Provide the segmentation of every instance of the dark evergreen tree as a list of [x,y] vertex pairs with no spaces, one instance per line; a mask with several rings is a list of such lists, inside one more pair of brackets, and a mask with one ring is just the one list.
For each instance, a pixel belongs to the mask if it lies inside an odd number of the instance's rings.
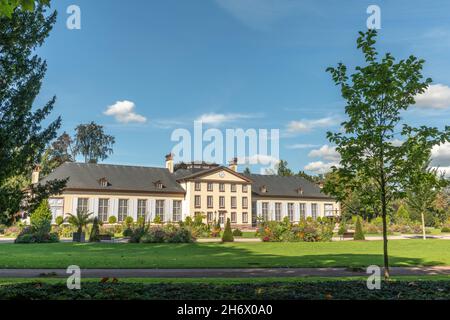
[[[30,192],[22,191],[27,187],[33,167],[38,163],[46,146],[55,137],[61,121],[59,117],[45,128],[42,123],[48,116],[54,107],[55,96],[41,108],[34,108],[34,101],[40,90],[47,67],[46,62],[34,54],[35,50],[42,45],[49,34],[56,20],[56,12],[47,14],[45,6],[39,5],[32,11],[23,11],[18,9],[8,18],[0,15],[0,179],[0,223],[11,223],[21,209],[32,211],[50,194],[58,193],[61,188],[65,185],[65,181],[54,181],[44,186],[34,186]],[[32,198],[27,199],[27,194],[33,194]],[[27,207],[22,207],[21,203],[27,203]]]
[[228,217],[224,232],[222,236],[222,241],[225,242],[234,242],[234,238],[233,233],[231,227],[231,223],[229,218]]

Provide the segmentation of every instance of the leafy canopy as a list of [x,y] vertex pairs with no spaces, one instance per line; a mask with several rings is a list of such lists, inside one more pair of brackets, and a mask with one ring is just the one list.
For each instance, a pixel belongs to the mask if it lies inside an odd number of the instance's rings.
[[29,11],[34,11],[36,2],[42,5],[50,6],[50,0],[36,0],[38,1],[32,0],[0,0],[0,17],[5,16],[9,18],[11,18],[13,13],[15,9],[20,7],[21,9]]
[[[23,192],[30,184],[29,178],[35,164],[39,162],[42,153],[48,143],[55,138],[57,130],[60,126],[61,120],[58,116],[53,122],[46,119],[53,109],[55,102],[55,97],[40,107],[33,104],[41,88],[47,67],[46,62],[34,54],[48,36],[56,20],[56,12],[48,14],[42,5],[38,5],[34,11],[15,10],[10,18],[0,17],[0,164],[0,222],[11,223],[14,219],[14,215],[22,209],[32,211],[50,194],[58,194],[60,189],[65,185],[65,181],[51,181],[45,185],[31,186],[31,192]],[[42,122],[49,123],[45,127]],[[25,208],[22,203],[28,204]]]

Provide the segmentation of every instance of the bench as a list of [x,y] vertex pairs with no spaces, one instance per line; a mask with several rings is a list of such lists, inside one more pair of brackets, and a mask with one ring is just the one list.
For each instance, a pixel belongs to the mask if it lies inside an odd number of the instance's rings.
[[341,240],[348,239],[352,239],[354,238],[354,234],[356,233],[352,232],[346,232],[342,235],[341,236]]

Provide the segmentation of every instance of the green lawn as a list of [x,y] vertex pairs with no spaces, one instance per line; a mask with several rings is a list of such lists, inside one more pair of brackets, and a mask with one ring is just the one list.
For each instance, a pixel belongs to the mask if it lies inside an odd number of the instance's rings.
[[[0,244],[0,268],[65,268],[70,265],[78,265],[83,268],[216,268],[227,267],[231,268],[266,267],[364,267],[370,265],[382,265],[382,241],[352,242],[345,242],[317,243],[237,243],[223,244],[217,243],[183,244],[77,244],[68,243],[48,244]],[[450,265],[450,240],[397,240],[389,242],[391,266]]]

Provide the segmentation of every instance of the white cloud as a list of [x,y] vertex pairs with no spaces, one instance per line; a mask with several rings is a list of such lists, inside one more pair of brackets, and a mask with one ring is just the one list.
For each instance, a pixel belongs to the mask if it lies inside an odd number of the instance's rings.
[[320,158],[320,161],[316,161],[310,163],[304,167],[305,170],[310,171],[316,174],[324,174],[330,171],[332,166],[339,167],[339,162],[341,158],[339,153],[336,151],[336,147],[327,145],[323,145],[320,149],[316,149],[311,151],[308,155],[311,158]]
[[278,164],[280,160],[274,156],[268,155],[259,154],[255,154],[255,155],[248,157],[238,158],[239,164],[253,164],[270,165],[274,165]]
[[336,147],[330,147],[329,145],[325,145],[320,148],[321,149],[312,150],[308,155],[309,157],[314,158],[321,158],[325,160],[330,161],[339,162],[340,158],[340,154],[336,151]]
[[306,149],[315,148],[319,146],[320,145],[308,144],[292,144],[294,145],[289,145],[285,147],[288,149]]
[[320,161],[315,161],[317,162],[312,162],[305,166],[304,169],[308,171],[310,171],[316,174],[324,174],[331,171],[331,167],[334,166],[338,167],[336,166],[340,165],[338,163],[330,162],[324,163],[326,162]]
[[433,166],[441,166],[443,167],[450,166],[450,143],[448,142],[443,144],[433,147],[431,157]]
[[339,123],[340,122],[336,119],[331,117],[328,117],[319,119],[311,120],[307,120],[291,121],[287,126],[287,131],[290,133],[308,132],[316,128],[321,128],[333,126]]
[[243,114],[227,114],[207,113],[209,114],[204,114],[197,118],[196,121],[200,121],[204,124],[216,124],[216,125],[228,122],[232,122],[241,119],[247,119],[252,117],[251,115]]
[[113,116],[117,122],[126,124],[131,123],[145,123],[147,120],[147,118],[143,116],[138,114],[134,112],[135,106],[134,102],[129,101],[125,100],[123,101],[117,101],[115,104],[108,107],[104,114],[108,116]]
[[417,107],[425,108],[440,109],[445,109],[450,107],[450,87],[442,84],[436,84],[434,85],[430,85],[428,89],[424,93],[419,95],[415,97]]

